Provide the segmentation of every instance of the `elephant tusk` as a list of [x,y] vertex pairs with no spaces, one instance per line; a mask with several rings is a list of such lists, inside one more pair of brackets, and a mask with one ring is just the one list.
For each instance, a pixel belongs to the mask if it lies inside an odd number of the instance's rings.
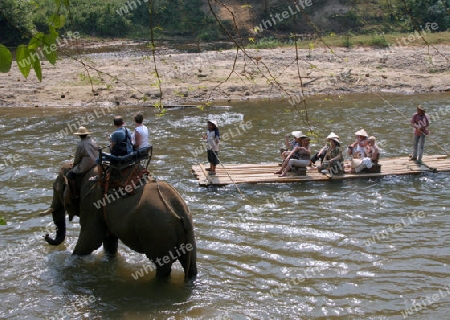
[[41,217],[52,213],[54,212],[54,209],[52,208],[50,208],[46,210],[39,213],[39,217],[40,215]]

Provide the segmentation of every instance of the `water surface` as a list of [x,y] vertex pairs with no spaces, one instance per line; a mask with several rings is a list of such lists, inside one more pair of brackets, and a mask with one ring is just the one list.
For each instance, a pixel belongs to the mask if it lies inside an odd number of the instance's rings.
[[[203,111],[196,108],[170,109],[164,117],[158,117],[153,109],[121,107],[108,109],[68,108],[0,108],[2,136],[0,162],[7,165],[1,167],[0,210],[8,225],[0,226],[1,262],[3,280],[0,285],[1,308],[0,317],[10,319],[44,319],[48,317],[78,319],[372,319],[403,319],[407,308],[413,319],[447,319],[450,308],[450,283],[448,239],[450,232],[448,187],[450,176],[446,173],[341,181],[228,186],[201,188],[190,172],[191,165],[207,162],[201,139],[209,116],[218,120],[222,135],[228,132],[228,138],[223,142],[220,157],[224,163],[254,163],[279,161],[278,148],[282,146],[285,134],[293,130],[308,130],[296,109],[285,100],[217,106]],[[109,261],[99,249],[89,256],[81,258],[71,256],[79,231],[78,219],[69,223],[66,242],[58,247],[51,247],[41,238],[51,225],[51,216],[39,217],[36,213],[49,207],[52,195],[51,186],[59,165],[73,154],[77,140],[71,133],[80,119],[95,116],[95,121],[86,125],[100,146],[107,146],[107,136],[113,131],[112,116],[120,113],[131,126],[135,111],[143,111],[155,152],[150,168],[153,175],[174,185],[189,205],[194,219],[198,250],[198,278],[193,283],[185,284],[181,267],[177,262],[168,281],[156,281],[152,272],[136,279],[132,276],[149,262],[146,258],[120,244],[118,258]],[[318,150],[331,130],[338,134],[344,144],[352,143],[355,131],[363,127],[381,142],[383,157],[404,156],[411,152],[412,132],[409,121],[418,103],[423,103],[432,117],[431,134],[426,146],[426,154],[443,154],[448,145],[448,115],[438,111],[449,107],[448,94],[402,96],[382,94],[388,105],[377,95],[358,95],[319,97],[308,100],[308,113],[317,138],[313,143],[313,150]]]

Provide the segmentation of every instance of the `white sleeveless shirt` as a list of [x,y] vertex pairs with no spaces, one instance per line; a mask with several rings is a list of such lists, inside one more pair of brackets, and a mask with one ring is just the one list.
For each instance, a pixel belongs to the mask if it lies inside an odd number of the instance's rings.
[[[143,125],[135,128],[135,132],[138,132],[140,135],[139,148],[149,147],[149,141],[148,128],[144,125]],[[135,138],[135,134],[133,134],[132,139],[133,144],[136,144]]]

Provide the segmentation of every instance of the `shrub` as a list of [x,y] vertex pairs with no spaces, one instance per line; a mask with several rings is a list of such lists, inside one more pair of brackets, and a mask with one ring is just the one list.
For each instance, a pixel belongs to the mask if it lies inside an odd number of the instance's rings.
[[388,47],[389,45],[385,38],[383,33],[374,33],[373,35],[372,33],[371,39],[369,43],[369,45],[374,47],[383,48]]

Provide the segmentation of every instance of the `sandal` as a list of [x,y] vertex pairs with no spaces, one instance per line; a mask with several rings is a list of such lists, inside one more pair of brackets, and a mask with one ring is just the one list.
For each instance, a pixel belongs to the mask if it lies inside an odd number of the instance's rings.
[[282,171],[277,171],[275,172],[273,173],[275,174],[282,174]]

